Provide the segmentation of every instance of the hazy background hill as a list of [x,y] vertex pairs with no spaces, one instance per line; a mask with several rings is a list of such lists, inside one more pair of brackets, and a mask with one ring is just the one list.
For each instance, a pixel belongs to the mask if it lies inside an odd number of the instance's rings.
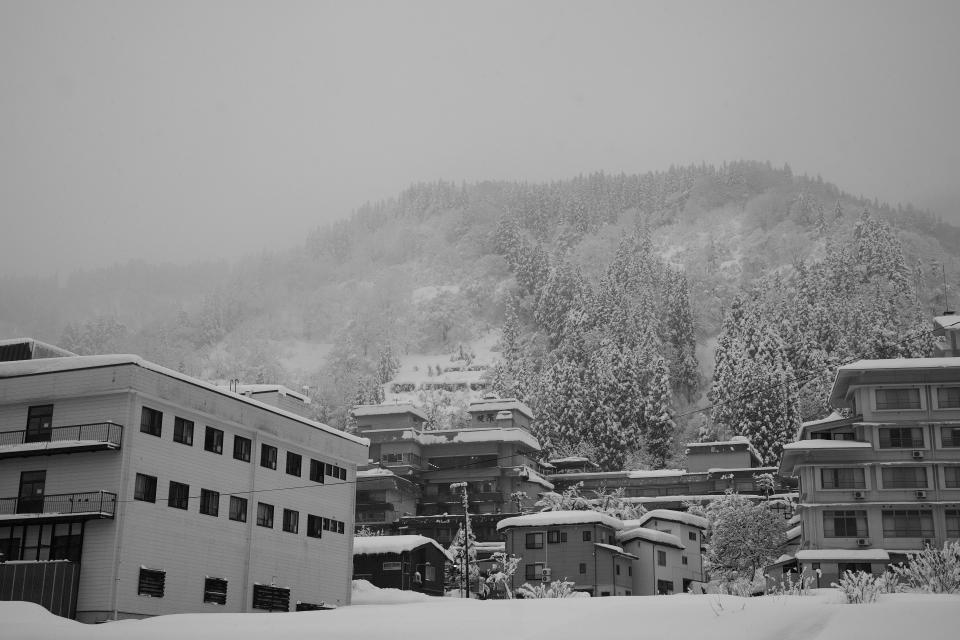
[[437,370],[457,361],[493,366],[500,356],[500,334],[508,305],[517,305],[519,343],[542,355],[552,347],[548,328],[534,316],[550,267],[567,264],[589,285],[599,285],[626,237],[647,237],[658,264],[686,275],[701,384],[690,398],[673,397],[673,411],[704,404],[713,366],[713,350],[724,317],[738,293],[774,273],[789,282],[800,263],[823,260],[834,243],[848,243],[864,210],[891,226],[909,272],[911,304],[929,315],[959,303],[953,289],[960,268],[960,230],[923,211],[854,197],[818,177],[794,176],[789,168],[755,162],[734,162],[718,166],[698,165],[639,175],[592,175],[548,183],[485,182],[476,184],[431,183],[414,185],[391,200],[363,205],[349,219],[306,233],[302,247],[290,252],[254,254],[236,263],[200,263],[184,266],[133,263],[56,278],[0,278],[0,335],[29,335],[82,353],[133,352],[164,365],[204,378],[250,382],[277,382],[308,391],[317,401],[317,417],[342,428],[348,424],[346,410],[354,401],[379,399],[375,388],[401,371]]

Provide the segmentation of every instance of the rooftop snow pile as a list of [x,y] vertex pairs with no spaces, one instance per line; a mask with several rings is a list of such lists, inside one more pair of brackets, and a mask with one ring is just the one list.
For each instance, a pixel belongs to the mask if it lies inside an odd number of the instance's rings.
[[649,511],[636,521],[638,526],[643,527],[651,520],[662,520],[680,523],[706,530],[708,527],[708,522],[706,518],[692,514],[684,512],[666,509],[655,509]]
[[446,551],[433,539],[420,535],[401,535],[397,536],[362,536],[354,538],[354,555],[396,554],[411,551],[425,545],[433,545],[446,555]]
[[501,520],[497,525],[497,530],[501,531],[511,527],[541,527],[559,525],[601,523],[618,530],[623,527],[623,523],[617,519],[602,513],[590,510],[569,510],[567,511],[550,511],[512,517]]
[[678,536],[664,532],[642,527],[636,527],[631,529],[618,532],[616,536],[618,542],[622,544],[633,540],[638,539],[679,549],[686,549]]

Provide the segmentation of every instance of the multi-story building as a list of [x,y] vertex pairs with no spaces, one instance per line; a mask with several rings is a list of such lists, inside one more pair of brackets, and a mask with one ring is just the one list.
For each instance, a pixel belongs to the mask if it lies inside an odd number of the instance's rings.
[[[705,576],[702,558],[704,534],[708,527],[708,522],[706,518],[690,513],[664,509],[655,509],[645,513],[640,519],[624,521],[624,534],[638,528],[673,535],[677,540],[667,539],[671,547],[679,551],[678,557],[671,551],[664,551],[664,555],[658,558],[656,563],[648,565],[653,569],[647,574],[637,573],[635,592],[638,596],[653,593],[662,593],[666,583],[670,582],[669,592],[688,592],[693,584],[705,582]],[[650,557],[650,553],[642,554],[626,545],[624,540],[620,539],[625,549],[642,558]],[[650,540],[649,536],[637,538],[644,543],[650,545],[656,544],[656,540]],[[667,554],[676,556],[668,561]]]
[[799,477],[802,538],[796,557],[802,571],[820,570],[821,584],[828,584],[846,569],[880,571],[890,562],[903,561],[906,553],[960,538],[960,357],[913,359],[865,360],[839,367],[830,397],[831,406],[847,411],[849,418],[837,414],[802,426],[798,441],[786,445],[779,472]]
[[[462,490],[451,489],[451,484],[465,481],[474,534],[481,540],[498,541],[495,525],[504,516],[532,506],[541,492],[551,490],[554,486],[542,476],[536,458],[541,446],[529,429],[533,414],[525,404],[513,399],[486,398],[469,405],[470,422],[458,429],[426,430],[424,413],[410,404],[360,405],[352,410],[359,434],[370,440],[370,457],[378,469],[361,470],[362,483],[357,491],[369,491],[358,504],[371,504],[357,516],[365,525],[390,532],[425,535],[445,544],[451,540],[462,520],[455,515],[463,513]],[[380,470],[389,470],[393,477],[385,479]],[[414,495],[416,499],[412,506],[407,498]]]
[[[66,357],[0,362],[0,517],[0,574],[15,572],[24,588],[3,597],[35,599],[49,605],[51,596],[69,603],[57,610],[85,622],[183,612],[277,610],[350,603],[356,466],[367,460],[367,441],[241,394],[193,378],[129,355]],[[55,576],[54,596],[29,581]]]

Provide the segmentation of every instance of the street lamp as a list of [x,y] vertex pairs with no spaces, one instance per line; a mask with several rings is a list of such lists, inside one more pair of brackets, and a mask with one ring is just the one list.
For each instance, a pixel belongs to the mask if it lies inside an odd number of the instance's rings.
[[450,485],[451,492],[461,488],[463,491],[464,527],[463,525],[464,536],[464,549],[463,553],[464,557],[463,563],[464,565],[461,592],[461,598],[465,597],[469,600],[469,523],[467,482],[457,482]]

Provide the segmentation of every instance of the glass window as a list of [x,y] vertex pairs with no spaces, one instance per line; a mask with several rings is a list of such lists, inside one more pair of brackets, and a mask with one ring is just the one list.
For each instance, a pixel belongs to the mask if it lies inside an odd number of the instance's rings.
[[942,446],[952,448],[960,447],[960,426],[949,425],[941,427],[941,436]]
[[526,536],[525,547],[528,549],[539,549],[543,548],[544,544],[543,539],[543,533],[527,533]]
[[246,462],[250,462],[251,457],[252,443],[250,439],[240,436],[234,436],[233,458],[239,460]]
[[525,565],[525,579],[529,581],[534,580],[541,580],[545,565],[542,563],[534,563]]
[[587,564],[585,563],[579,563],[579,574],[586,574],[587,572]]
[[956,539],[960,539],[960,510],[954,509],[945,510],[946,534],[947,538]]
[[657,550],[657,562],[658,566],[666,566],[667,562],[667,556],[665,551],[661,550]]
[[885,489],[922,488],[927,488],[927,472],[925,467],[900,466],[898,467],[883,467],[881,471],[882,482]]
[[309,477],[312,482],[324,483],[324,467],[323,463],[314,459],[310,459],[310,466]]
[[257,520],[257,525],[262,527],[273,528],[274,510],[273,505],[262,503],[258,503]]
[[301,455],[288,451],[286,459],[286,473],[295,476],[300,477],[301,473],[302,459]]
[[227,580],[220,578],[205,577],[204,586],[203,602],[224,605],[226,604],[227,590]]
[[24,441],[29,443],[32,442],[49,442],[52,437],[52,427],[53,405],[39,405],[29,407],[25,436]]
[[584,530],[582,533],[582,540],[586,542],[588,542],[592,540],[592,532],[589,530]]
[[230,496],[230,504],[229,519],[234,521],[245,522],[247,521],[247,508],[248,502],[246,498],[235,496]]
[[283,521],[282,525],[283,531],[298,534],[299,513],[296,510],[284,509],[283,512]]
[[318,538],[322,537],[322,518],[316,515],[308,514],[306,536],[311,537]]
[[261,449],[261,457],[260,466],[271,469],[276,469],[277,465],[277,448],[273,446],[265,444],[262,444]]
[[553,530],[548,532],[547,541],[552,544],[561,543],[567,541],[567,532],[557,530]]
[[222,430],[207,426],[206,428],[205,435],[204,450],[218,454],[222,454],[223,446],[223,437],[224,433]]
[[189,485],[184,484],[174,481],[169,482],[168,502],[168,506],[174,508],[188,510],[189,489]]
[[823,515],[824,523],[824,537],[866,537],[868,534],[866,511],[856,510],[846,510],[842,511],[824,511]]
[[190,446],[193,444],[194,422],[180,417],[175,417],[173,440],[176,442]]
[[216,517],[218,515],[220,494],[215,491],[205,489],[201,489],[200,504],[200,513]]
[[890,389],[876,389],[876,406],[877,410],[912,410],[921,408],[920,391],[918,388],[894,388]]
[[960,466],[944,466],[944,488],[960,488]]
[[865,489],[865,474],[863,468],[821,468],[822,489]]
[[156,494],[157,478],[153,476],[137,473],[135,479],[135,484],[134,499],[140,501],[155,502]]
[[938,403],[938,408],[960,408],[960,387],[942,387],[937,389]]
[[886,510],[882,512],[883,530],[884,537],[901,537],[934,538],[934,531],[932,513],[928,511],[912,510]]
[[160,438],[162,429],[162,412],[148,407],[142,407],[140,431]]
[[921,448],[924,446],[922,428],[918,427],[895,427],[891,428],[880,428],[879,432],[880,448],[910,448],[908,449]]

